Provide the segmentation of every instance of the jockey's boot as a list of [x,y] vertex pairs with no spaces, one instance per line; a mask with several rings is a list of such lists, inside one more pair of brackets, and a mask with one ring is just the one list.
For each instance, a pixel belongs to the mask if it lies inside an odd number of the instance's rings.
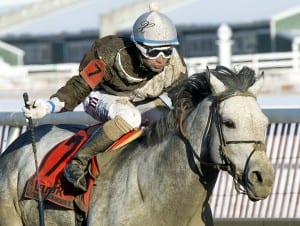
[[70,183],[74,185],[74,187],[83,191],[87,191],[87,182],[85,176],[89,160],[95,155],[99,153],[105,152],[108,147],[109,147],[118,139],[123,135],[127,133],[133,129],[127,122],[117,115],[115,118],[111,120],[104,123],[103,127],[95,130],[87,142],[78,152],[67,167],[64,170],[64,174],[66,178]]
[[105,133],[102,128],[99,128],[95,131],[94,131],[92,135],[87,142],[78,152],[74,157],[67,167],[64,170],[64,174],[66,178],[74,187],[83,191],[87,191],[87,184],[85,176],[89,160],[96,154],[102,152],[104,152],[113,142],[113,141],[109,139]]

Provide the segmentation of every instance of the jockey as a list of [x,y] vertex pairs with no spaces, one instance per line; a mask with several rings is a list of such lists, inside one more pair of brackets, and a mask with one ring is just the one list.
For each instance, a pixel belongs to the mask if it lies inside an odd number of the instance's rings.
[[157,107],[165,104],[160,100],[159,96],[187,78],[187,71],[184,62],[175,47],[179,44],[175,26],[167,16],[159,12],[155,4],[150,4],[150,11],[143,14],[134,22],[131,38],[112,36],[107,36],[95,41],[91,48],[84,56],[79,67],[79,75],[74,76],[48,100],[39,99],[28,102],[29,108],[23,107],[24,117],[30,117],[34,119],[43,117],[49,113],[71,111],[82,102],[87,113],[97,120],[103,123],[92,135],[88,141],[79,151],[64,171],[67,180],[77,188],[85,191],[87,187],[85,173],[89,160],[95,155],[104,151],[123,135],[136,128],[140,127],[142,123],[142,115],[137,106],[153,101]]

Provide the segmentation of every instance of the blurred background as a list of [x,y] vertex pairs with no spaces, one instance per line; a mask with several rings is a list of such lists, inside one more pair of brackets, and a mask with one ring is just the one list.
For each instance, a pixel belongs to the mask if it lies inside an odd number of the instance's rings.
[[[258,73],[264,71],[265,77],[264,89],[259,98],[260,103],[264,106],[275,105],[279,106],[284,105],[300,106],[300,100],[298,96],[300,92],[300,57],[299,53],[300,41],[300,0],[277,0],[275,5],[273,0],[228,0],[224,1],[214,0],[164,0],[159,3],[161,11],[165,13],[173,20],[177,27],[180,43],[179,50],[186,60],[190,74],[204,70],[208,66],[213,69],[216,64],[221,64],[233,67],[237,65],[247,65],[251,67]],[[93,41],[100,37],[110,34],[129,35],[131,31],[131,27],[137,17],[142,13],[148,10],[149,1],[141,0],[112,0],[108,1],[94,0],[1,0],[0,7],[0,109],[14,108],[21,105],[17,101],[24,91],[28,91],[31,98],[48,97],[71,76],[78,73],[78,64],[86,51],[90,48]],[[7,100],[13,98],[17,100]]]
[[[257,100],[265,110],[271,107],[273,116],[267,134],[268,153],[277,169],[276,182],[273,193],[266,201],[253,203],[243,196],[235,193],[232,181],[228,175],[222,176],[218,183],[211,201],[213,213],[217,220],[217,225],[299,225],[300,220],[300,133],[299,129],[300,119],[300,0],[161,0],[159,2],[160,10],[170,17],[176,25],[180,42],[179,51],[184,57],[190,74],[203,71],[206,67],[213,68],[218,64],[233,67],[246,65],[254,69],[258,75],[264,71],[265,85]],[[73,75],[77,74],[79,62],[94,40],[109,34],[130,35],[132,25],[137,17],[148,10],[149,1],[140,0],[19,0],[1,0],[0,5],[0,111],[9,112],[10,125],[20,125],[11,123],[14,112],[20,112],[23,103],[22,94],[27,91],[30,98],[47,98],[65,83]],[[1,150],[14,139],[6,137],[17,127],[5,127],[5,121],[0,129],[2,138]],[[282,107],[288,111],[279,111]]]

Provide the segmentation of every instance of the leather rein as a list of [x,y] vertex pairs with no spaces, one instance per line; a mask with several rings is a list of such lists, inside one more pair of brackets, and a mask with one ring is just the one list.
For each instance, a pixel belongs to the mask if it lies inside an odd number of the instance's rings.
[[[251,156],[253,155],[255,151],[264,151],[265,149],[264,142],[260,140],[226,140],[224,136],[222,125],[222,121],[220,113],[219,114],[220,103],[232,97],[239,96],[243,96],[257,98],[250,93],[246,92],[235,92],[230,94],[221,96],[219,97],[215,97],[210,107],[209,115],[204,134],[203,139],[207,139],[209,137],[210,133],[213,123],[215,123],[218,133],[220,143],[219,146],[219,152],[221,163],[216,163],[204,161],[200,156],[194,149],[191,144],[183,128],[183,115],[181,111],[179,114],[179,131],[187,146],[187,154],[189,159],[189,163],[193,172],[197,174],[199,177],[203,177],[199,166],[195,163],[195,159],[201,164],[221,170],[229,172],[232,174],[235,187],[238,193],[244,194],[248,193],[241,186],[238,182],[238,176],[236,173],[234,165],[230,160],[228,155],[227,146],[230,144],[253,143],[254,147],[247,160],[244,169],[243,176],[243,180],[245,180],[245,171],[250,161]],[[190,157],[193,156],[193,158]]]

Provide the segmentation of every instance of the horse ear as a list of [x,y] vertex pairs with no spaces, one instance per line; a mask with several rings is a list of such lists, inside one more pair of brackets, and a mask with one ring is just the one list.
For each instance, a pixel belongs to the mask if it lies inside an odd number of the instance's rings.
[[213,70],[212,73],[207,67],[207,72],[209,83],[210,83],[211,89],[213,95],[216,96],[221,93],[225,91],[226,90],[226,86],[213,74]]
[[248,92],[252,93],[255,96],[257,96],[261,89],[262,89],[264,81],[264,73],[263,71],[261,75],[257,77],[256,81],[248,90]]

